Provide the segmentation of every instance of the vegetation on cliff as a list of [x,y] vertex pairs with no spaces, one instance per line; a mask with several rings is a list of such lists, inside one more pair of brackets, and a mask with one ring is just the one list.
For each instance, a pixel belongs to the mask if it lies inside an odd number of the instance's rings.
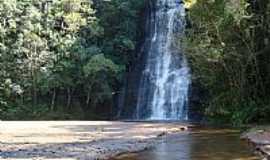
[[188,17],[191,25],[187,32],[187,36],[185,40],[186,48],[186,53],[189,58],[193,71],[194,81],[202,86],[208,93],[203,104],[207,107],[205,112],[213,121],[230,122],[236,125],[247,123],[264,122],[270,120],[270,103],[269,98],[270,94],[269,90],[270,86],[269,80],[270,76],[269,58],[270,48],[269,44],[270,22],[270,2],[267,0],[260,0],[256,1],[250,0],[196,0],[189,8]]

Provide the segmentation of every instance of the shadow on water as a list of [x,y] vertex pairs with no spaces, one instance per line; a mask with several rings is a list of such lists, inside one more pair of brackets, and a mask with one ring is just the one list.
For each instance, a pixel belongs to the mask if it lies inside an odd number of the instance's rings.
[[163,139],[163,141],[151,150],[146,151],[139,153],[134,153],[130,154],[122,155],[113,160],[259,160],[260,158],[255,156],[252,153],[251,149],[246,142],[240,141],[240,132],[236,130],[230,129],[222,129],[201,127],[199,128],[193,128],[192,130],[182,134],[176,135],[172,137],[167,137]]

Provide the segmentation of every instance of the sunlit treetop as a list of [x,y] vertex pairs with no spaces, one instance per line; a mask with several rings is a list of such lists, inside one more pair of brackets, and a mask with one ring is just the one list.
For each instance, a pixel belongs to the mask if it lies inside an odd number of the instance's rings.
[[186,6],[184,7],[189,9],[190,8],[195,4],[196,4],[197,0],[184,0],[185,5]]

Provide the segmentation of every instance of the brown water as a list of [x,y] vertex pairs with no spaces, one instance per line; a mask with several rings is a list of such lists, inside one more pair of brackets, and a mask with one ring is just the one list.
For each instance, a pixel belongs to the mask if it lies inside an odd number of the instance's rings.
[[114,160],[259,160],[259,157],[257,157],[252,153],[251,149],[246,142],[240,140],[240,132],[236,130],[228,129],[201,128],[200,128],[198,128],[175,136],[169,137],[164,138],[161,143],[160,143],[154,148],[150,150],[135,154],[122,155]]

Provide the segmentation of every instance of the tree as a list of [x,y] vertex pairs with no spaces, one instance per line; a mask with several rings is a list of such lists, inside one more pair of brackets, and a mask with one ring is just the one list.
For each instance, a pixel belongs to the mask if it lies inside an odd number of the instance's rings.
[[223,117],[226,121],[230,121],[235,124],[247,123],[262,116],[261,106],[266,106],[270,103],[264,99],[269,93],[265,92],[266,85],[263,81],[263,77],[265,76],[265,72],[260,71],[267,66],[262,66],[257,53],[266,46],[261,46],[264,40],[260,38],[259,34],[263,33],[268,35],[262,28],[268,27],[262,17],[267,14],[267,9],[260,10],[260,15],[257,14],[257,10],[253,7],[263,2],[250,3],[252,2],[244,0],[239,1],[211,0],[204,1],[198,0],[189,9],[189,15],[192,26],[188,31],[186,41],[186,52],[191,62],[194,74],[196,78],[205,89],[209,91],[210,97],[205,105],[207,106],[206,113],[211,117]]
[[[111,60],[106,58],[103,54],[97,54],[99,55],[94,55],[83,68],[84,73],[85,77],[85,81],[87,93],[86,106],[89,106],[90,102],[93,104],[95,104],[99,102],[101,102],[107,99],[111,99],[113,94],[112,92],[112,88],[110,87],[113,82],[114,79],[117,79],[117,75],[121,70],[118,65],[114,64]],[[92,98],[92,103],[91,101]]]
[[[98,105],[105,113],[108,106],[101,106],[102,103],[112,106],[112,92],[116,91],[121,87],[120,85],[122,75],[134,56],[135,45],[137,42],[138,33],[139,14],[144,5],[144,1],[130,0],[126,1],[122,0],[103,1],[79,0],[30,0],[26,1],[18,0],[1,0],[0,5],[0,97],[0,118],[12,119],[17,117],[20,118],[38,118],[45,113],[44,117],[51,117],[47,114],[59,113],[57,112],[63,108],[64,112],[63,115],[73,109],[97,108]],[[93,110],[93,114],[100,115],[97,113]]]

